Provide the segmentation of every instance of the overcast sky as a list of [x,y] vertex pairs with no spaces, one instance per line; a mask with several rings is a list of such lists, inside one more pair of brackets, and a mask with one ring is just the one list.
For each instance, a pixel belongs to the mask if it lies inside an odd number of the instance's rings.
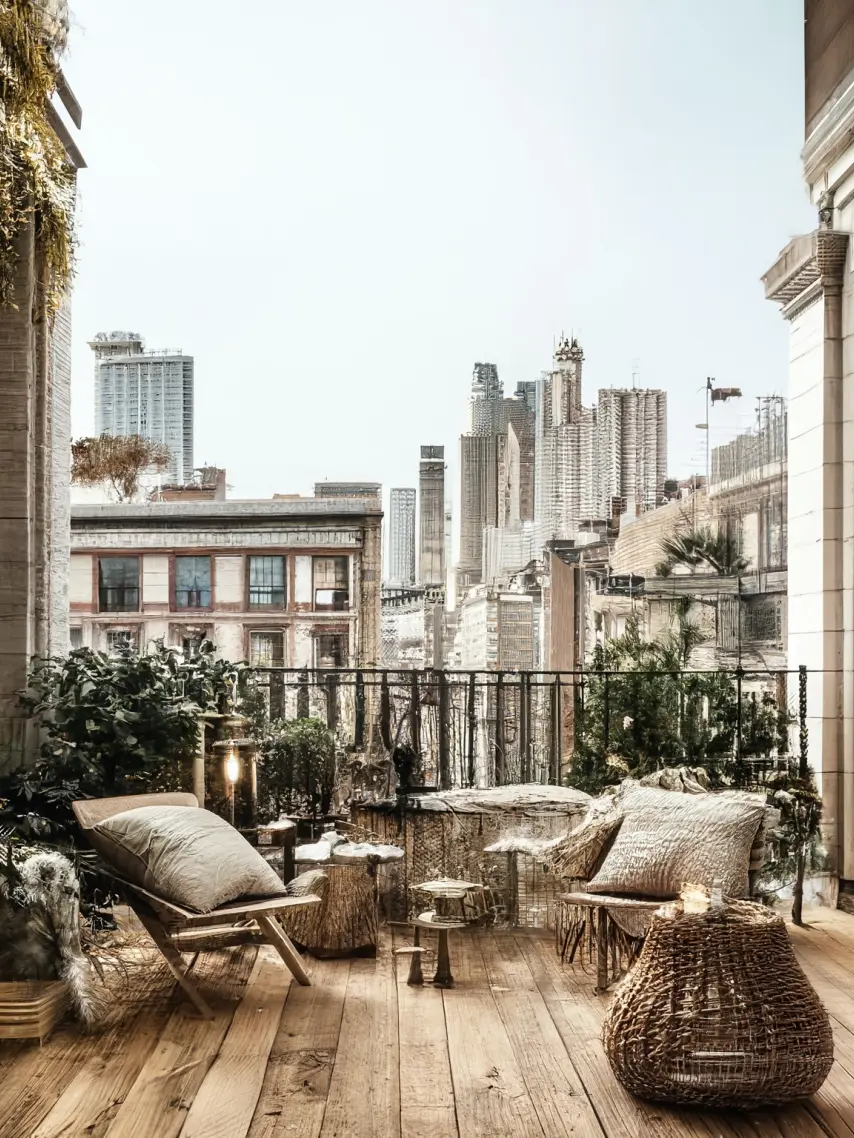
[[136,330],[151,348],[178,347],[196,357],[196,461],[226,466],[235,497],[304,491],[324,477],[416,485],[419,444],[445,444],[453,482],[474,360],[495,361],[508,391],[548,367],[555,335],[574,329],[586,352],[584,401],[593,403],[598,386],[630,386],[633,361],[640,360],[640,383],[669,392],[670,474],[683,478],[704,465],[702,385],[707,374],[746,393],[738,408],[714,412],[712,443],[753,419],[756,395],[786,391],[786,326],[758,281],[791,236],[816,226],[799,171],[803,129],[802,0],[324,0],[205,0],[77,0],[67,75],[84,108],[80,251],[74,297],[74,429],[80,435],[93,429],[91,338],[97,331]]

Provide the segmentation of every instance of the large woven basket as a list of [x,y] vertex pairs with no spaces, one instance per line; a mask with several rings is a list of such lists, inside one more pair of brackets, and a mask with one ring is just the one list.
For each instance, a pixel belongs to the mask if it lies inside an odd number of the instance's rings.
[[602,1026],[604,1049],[619,1081],[638,1097],[659,1102],[742,1108],[783,1103],[812,1095],[822,1085],[833,1063],[833,1040],[828,1016],[796,960],[782,918],[763,906],[732,900],[723,907],[695,914],[656,912],[639,961],[616,993]]

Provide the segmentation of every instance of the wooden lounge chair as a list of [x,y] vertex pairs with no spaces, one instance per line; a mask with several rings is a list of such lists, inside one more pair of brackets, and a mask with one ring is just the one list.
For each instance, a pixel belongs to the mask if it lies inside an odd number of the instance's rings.
[[[229,902],[204,915],[194,912],[126,880],[101,859],[104,874],[124,886],[129,904],[163,956],[170,970],[190,1000],[205,1018],[213,1018],[213,1012],[188,976],[198,952],[248,943],[269,943],[275,948],[294,977],[302,985],[310,985],[310,980],[300,957],[278,919],[278,914],[287,909],[311,906],[319,903],[319,896],[283,896]],[[155,793],[149,794],[75,801],[71,806],[84,833],[115,814],[144,806],[181,806],[198,809],[198,799],[191,793]],[[181,953],[194,953],[190,966],[185,965]]]

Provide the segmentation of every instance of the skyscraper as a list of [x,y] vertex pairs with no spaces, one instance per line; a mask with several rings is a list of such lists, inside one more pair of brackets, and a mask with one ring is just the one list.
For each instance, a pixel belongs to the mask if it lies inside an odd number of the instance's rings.
[[445,524],[444,487],[445,467],[443,446],[422,446],[419,476],[420,515],[419,520],[419,556],[418,575],[420,584],[429,587],[445,586]]
[[458,584],[461,594],[471,585],[482,580],[484,530],[529,521],[534,517],[534,449],[535,417],[532,384],[519,383],[513,397],[505,398],[496,365],[477,363],[474,368],[471,391],[471,430],[460,439],[460,551],[458,571]]
[[597,433],[599,516],[605,518],[613,515],[615,498],[619,509],[633,513],[655,508],[662,500],[667,472],[667,399],[665,391],[652,389],[600,389],[598,398]]
[[491,433],[490,427],[492,408],[495,403],[503,398],[503,387],[495,364],[478,362],[474,365],[471,388],[471,425],[473,433]]
[[95,433],[116,436],[136,435],[167,446],[172,457],[167,477],[177,483],[190,481],[193,475],[194,367],[193,357],[178,352],[162,351],[145,352],[143,338],[137,333],[114,332],[97,334],[89,345],[95,354]]
[[538,382],[536,445],[536,515],[538,540],[544,543],[553,538],[573,538],[582,522],[607,520],[616,510],[642,511],[656,507],[663,494],[667,460],[667,394],[655,389],[600,389],[596,408],[582,406],[582,377],[584,354],[576,339],[563,338],[556,349],[553,369]]
[[387,579],[390,584],[405,586],[415,585],[415,547],[416,493],[415,488],[391,488],[390,495],[388,559],[387,568]]
[[598,511],[596,435],[596,411],[592,408],[583,408],[581,400],[584,353],[576,339],[563,337],[555,350],[553,370],[538,381],[536,439],[535,506],[538,540],[543,544],[554,538],[573,538],[581,522],[595,517]]

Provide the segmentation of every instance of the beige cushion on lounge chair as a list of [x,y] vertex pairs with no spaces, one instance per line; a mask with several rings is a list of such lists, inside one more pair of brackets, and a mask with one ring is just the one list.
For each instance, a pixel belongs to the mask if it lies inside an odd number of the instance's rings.
[[259,853],[227,822],[207,810],[183,806],[152,805],[134,808],[103,819],[86,832],[96,850],[128,881],[195,912],[207,913],[228,902],[241,898],[276,897],[287,893],[278,876]]
[[725,896],[743,897],[749,894],[748,872],[751,848],[765,814],[764,802],[757,796],[736,796],[709,794],[681,794],[657,788],[638,786],[619,798],[618,804],[624,813],[623,822],[601,867],[587,887],[589,893],[622,894],[664,898],[677,896],[686,884],[711,887],[720,880]]

